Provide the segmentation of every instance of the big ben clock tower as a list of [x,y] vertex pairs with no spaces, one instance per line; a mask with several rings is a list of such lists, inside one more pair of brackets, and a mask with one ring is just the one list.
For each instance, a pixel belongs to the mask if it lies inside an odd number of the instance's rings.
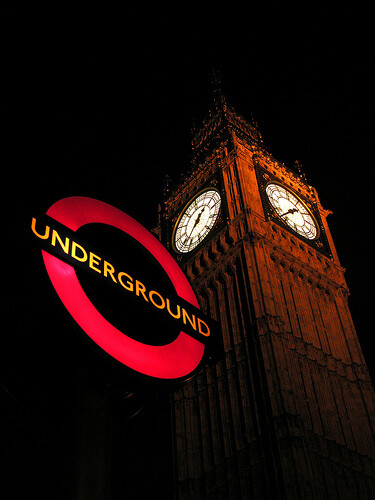
[[205,312],[221,322],[223,355],[216,363],[210,363],[193,379],[173,394],[176,492],[179,499],[357,499],[375,498],[375,416],[374,393],[348,307],[348,289],[327,222],[328,211],[322,207],[316,190],[309,185],[302,174],[281,164],[265,148],[257,124],[245,121],[226,101],[220,90],[216,90],[211,111],[192,139],[192,168],[178,187],[167,195],[161,215],[160,236],[186,272]]

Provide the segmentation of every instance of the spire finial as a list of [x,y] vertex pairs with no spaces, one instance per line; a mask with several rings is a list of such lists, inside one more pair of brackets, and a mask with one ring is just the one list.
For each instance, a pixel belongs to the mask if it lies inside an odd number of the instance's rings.
[[222,84],[222,80],[220,72],[216,68],[212,68],[210,74],[210,82],[212,87],[213,97],[213,101],[216,109],[221,109],[226,110],[227,104],[226,99],[223,93]]

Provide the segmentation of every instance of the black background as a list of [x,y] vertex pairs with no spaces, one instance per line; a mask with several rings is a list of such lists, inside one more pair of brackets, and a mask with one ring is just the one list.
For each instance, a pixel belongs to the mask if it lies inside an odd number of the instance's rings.
[[[373,108],[371,32],[365,22],[369,14],[346,6],[329,13],[326,8],[289,8],[284,4],[259,11],[250,6],[248,14],[234,6],[211,9],[205,19],[195,5],[184,5],[179,13],[156,6],[138,11],[133,8],[119,12],[101,9],[44,11],[7,9],[2,19],[2,102],[4,157],[2,171],[3,271],[7,328],[3,329],[2,379],[4,398],[10,405],[5,449],[13,456],[4,459],[10,472],[7,492],[18,475],[29,479],[30,498],[41,498],[57,485],[64,497],[63,473],[69,461],[56,444],[56,431],[63,439],[71,434],[62,424],[61,411],[68,418],[73,402],[69,402],[75,382],[71,367],[96,365],[84,348],[77,347],[74,332],[46,277],[39,254],[35,254],[27,236],[32,213],[42,213],[59,198],[76,195],[89,196],[105,201],[123,210],[150,229],[157,224],[157,207],[162,196],[164,175],[169,174],[175,183],[189,166],[191,130],[206,114],[211,98],[210,69],[221,71],[224,94],[239,113],[258,122],[267,149],[288,166],[299,160],[310,184],[317,188],[323,207],[333,211],[328,220],[351,292],[350,305],[368,366],[374,374],[373,307],[374,266],[373,261]],[[114,445],[116,478],[112,492],[146,499],[148,487],[171,496],[169,446],[167,395],[157,393],[144,413],[128,422]],[[63,344],[55,342],[65,335]]]

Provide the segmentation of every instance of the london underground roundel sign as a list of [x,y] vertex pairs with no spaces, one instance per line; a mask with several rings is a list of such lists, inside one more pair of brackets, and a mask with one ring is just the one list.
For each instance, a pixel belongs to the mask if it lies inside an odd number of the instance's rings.
[[[210,335],[210,327],[197,315],[188,315],[187,309],[178,304],[173,311],[167,297],[155,290],[146,290],[145,285],[120,269],[115,269],[112,263],[104,260],[101,256],[87,250],[72,237],[79,228],[92,223],[100,223],[118,229],[137,241],[148,252],[152,255],[164,270],[176,293],[186,304],[190,304],[199,312],[199,306],[196,296],[185,275],[169,253],[153,235],[135,220],[115,207],[95,199],[83,197],[69,197],[54,203],[47,212],[48,220],[55,221],[72,232],[64,239],[58,229],[53,229],[52,224],[43,226],[33,217],[32,228],[35,235],[42,240],[45,245],[48,240],[51,249],[60,248],[61,252],[69,256],[71,262],[85,262],[89,268],[103,277],[137,296],[149,306],[159,309],[168,309],[169,313],[179,320],[182,326],[176,338],[166,345],[150,345],[130,337],[126,331],[121,331],[104,317],[85,292],[79,280],[74,266],[45,249],[42,253],[47,272],[54,288],[69,313],[85,333],[102,349],[112,357],[127,367],[146,376],[169,380],[186,378],[197,368],[203,357],[205,349],[205,338]],[[196,338],[186,332],[191,324],[197,332]]]

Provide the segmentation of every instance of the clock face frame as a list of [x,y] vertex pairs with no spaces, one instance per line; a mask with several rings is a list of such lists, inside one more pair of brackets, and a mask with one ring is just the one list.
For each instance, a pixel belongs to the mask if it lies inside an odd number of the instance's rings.
[[211,232],[217,221],[220,213],[222,202],[220,193],[215,187],[208,187],[201,191],[190,200],[184,208],[176,223],[172,237],[172,244],[175,251],[180,254],[185,254],[190,252],[196,248],[206,237]]
[[315,240],[319,237],[319,226],[311,212],[307,207],[305,203],[300,200],[299,197],[283,186],[275,182],[271,182],[267,184],[265,191],[271,205],[279,217],[286,225],[300,236],[310,241]]

